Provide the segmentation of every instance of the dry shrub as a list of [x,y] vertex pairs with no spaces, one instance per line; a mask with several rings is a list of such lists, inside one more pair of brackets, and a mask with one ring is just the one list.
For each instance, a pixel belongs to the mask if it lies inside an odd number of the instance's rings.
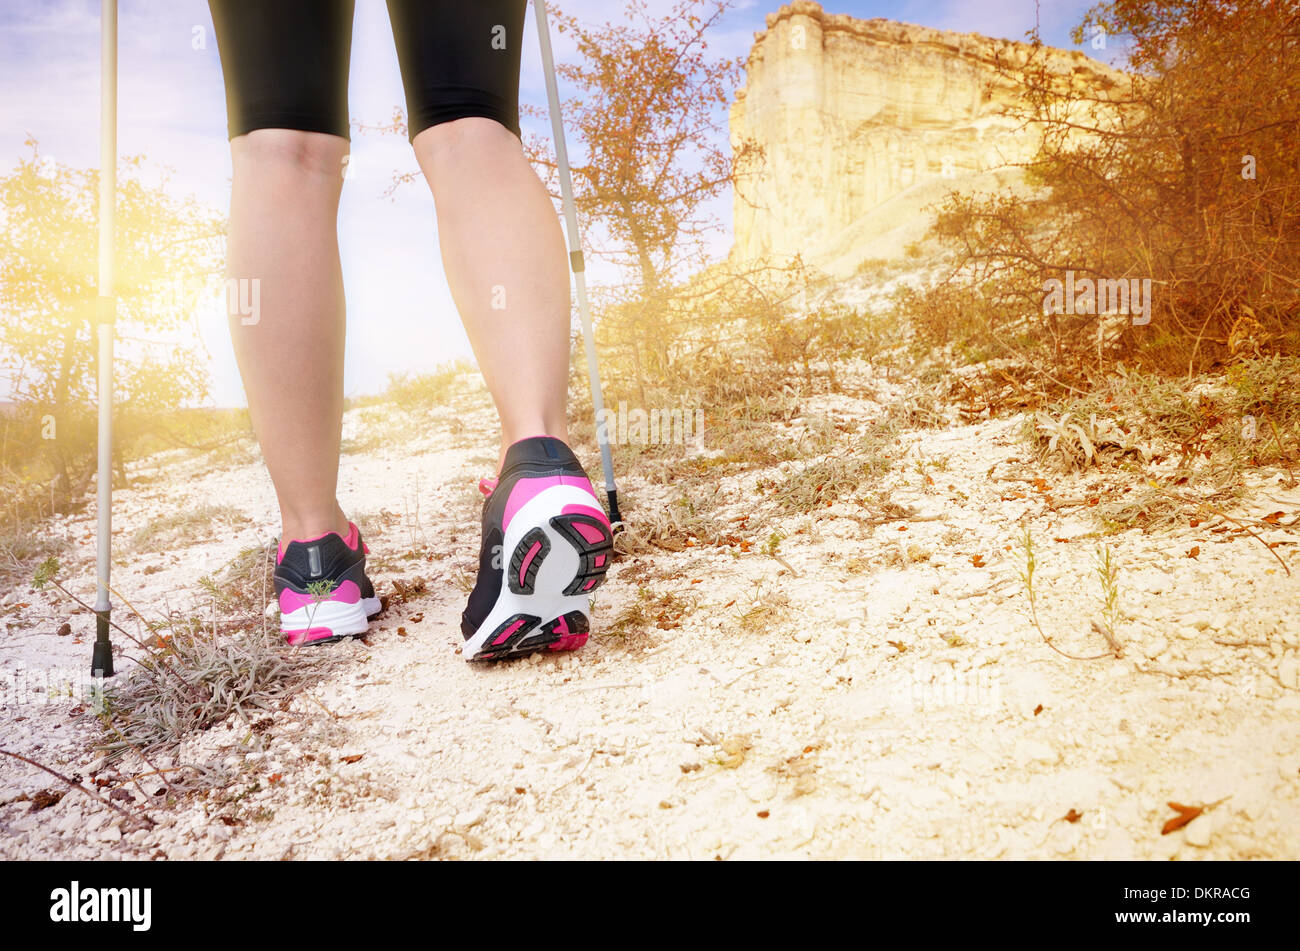
[[[1010,356],[1033,370],[1039,383],[1058,396],[1086,390],[1121,360],[1130,367],[1185,375],[1248,357],[1300,351],[1300,46],[1294,42],[1295,4],[1275,0],[1246,4],[1222,0],[1111,0],[1091,10],[1078,32],[1097,26],[1132,38],[1128,78],[1110,88],[1087,88],[1054,75],[1040,50],[1024,68],[1005,71],[1025,92],[1021,120],[1044,135],[1041,152],[1024,170],[1034,193],[950,197],[941,214],[935,233],[954,253],[953,267],[939,284],[902,301],[921,344],[952,347],[971,360]],[[1123,314],[1044,314],[1045,280],[1065,278],[1067,270],[1093,280],[1151,279],[1150,323],[1136,323]]]

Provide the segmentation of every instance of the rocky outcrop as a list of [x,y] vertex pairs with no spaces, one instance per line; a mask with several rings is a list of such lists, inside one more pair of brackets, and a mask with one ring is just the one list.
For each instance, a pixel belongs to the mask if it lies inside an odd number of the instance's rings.
[[739,91],[730,116],[733,144],[747,138],[762,146],[764,157],[742,170],[734,195],[734,262],[782,259],[801,252],[805,260],[835,275],[851,273],[862,260],[895,257],[926,231],[932,218],[923,210],[953,189],[988,189],[1000,184],[1015,185],[1023,175],[1014,165],[1033,156],[1041,136],[1006,113],[1024,95],[1014,73],[1038,55],[1058,82],[1080,83],[1100,93],[1123,85],[1123,74],[1078,52],[1049,49],[972,34],[948,32],[890,21],[827,14],[818,3],[797,0],[769,15],[748,59],[746,87]]

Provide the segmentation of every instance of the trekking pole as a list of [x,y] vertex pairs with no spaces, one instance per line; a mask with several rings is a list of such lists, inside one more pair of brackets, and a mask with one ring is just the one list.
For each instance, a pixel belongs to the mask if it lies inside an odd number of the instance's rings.
[[98,364],[97,495],[97,544],[96,551],[97,585],[94,612],[96,616],[96,636],[92,659],[92,677],[111,677],[114,673],[109,627],[111,608],[109,593],[111,543],[113,370],[115,202],[116,194],[117,20],[117,0],[101,0],[101,99],[97,327],[99,350]]
[[571,269],[574,276],[580,321],[584,338],[598,443],[600,448],[605,485],[609,506],[609,516],[612,523],[621,522],[609,439],[605,423],[605,415],[595,342],[586,289],[584,260],[582,251],[550,36],[544,0],[534,0],[534,5],[545,76],[549,113],[553,132],[566,224]]

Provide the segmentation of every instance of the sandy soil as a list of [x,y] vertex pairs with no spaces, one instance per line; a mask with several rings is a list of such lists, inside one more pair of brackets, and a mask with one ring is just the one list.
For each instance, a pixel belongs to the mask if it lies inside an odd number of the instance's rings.
[[[1098,540],[1087,499],[1124,492],[1118,476],[1042,474],[1017,438],[1018,418],[907,433],[895,449],[899,462],[881,483],[896,509],[841,502],[808,515],[775,516],[756,484],[772,471],[722,478],[723,519],[735,519],[736,542],[621,558],[595,599],[595,638],[579,654],[496,666],[468,666],[457,653],[463,579],[477,555],[475,481],[492,467],[487,410],[481,401],[473,413],[428,418],[422,439],[401,449],[345,455],[340,495],[353,512],[390,512],[391,528],[370,538],[380,593],[420,575],[428,590],[385,614],[365,640],[331,646],[330,674],[252,732],[245,722],[220,725],[153,763],[222,762],[236,777],[227,790],[169,801],[161,781],[134,756],[106,764],[94,749],[99,724],[49,683],[88,665],[94,619],[59,596],[17,587],[0,604],[0,745],[116,795],[120,806],[149,813],[157,825],[138,829],[76,791],[42,809],[38,793],[64,791],[61,781],[8,759],[0,767],[0,857],[338,858],[659,857],[1300,858],[1300,562],[1295,557],[1300,494],[1283,474],[1259,474],[1234,518],[1285,514],[1253,537],[1218,519],[1167,532],[1124,531]],[[273,494],[257,463],[215,469],[193,460],[142,465],[117,497],[118,588],[136,605],[202,605],[195,578],[272,534]],[[1108,651],[1091,622],[1101,616],[1101,589],[1092,564],[1096,544],[1109,544],[1120,565],[1119,656],[1081,662],[1054,653],[1027,618],[1017,546],[1027,525],[1037,542],[1040,622],[1061,649],[1079,655]],[[131,535],[157,513],[205,502],[235,504],[251,521],[156,554],[132,554]],[[48,529],[69,538],[65,583],[88,600],[93,592],[93,521],[89,514],[58,520]],[[817,409],[845,422],[841,447],[852,446],[879,407],[837,396]],[[632,470],[623,477],[633,517],[667,503],[677,492]],[[1172,802],[1210,808],[1184,828],[1162,835]],[[651,607],[647,623],[601,636],[639,598]],[[784,536],[774,556],[763,549],[773,530]]]

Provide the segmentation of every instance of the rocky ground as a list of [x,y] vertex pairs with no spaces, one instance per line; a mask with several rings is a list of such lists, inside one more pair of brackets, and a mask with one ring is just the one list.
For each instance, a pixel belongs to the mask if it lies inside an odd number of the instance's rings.
[[[130,820],[46,773],[6,757],[0,773],[0,858],[65,858],[918,857],[1199,859],[1300,858],[1300,562],[1295,557],[1300,494],[1284,473],[1256,472],[1240,505],[1193,526],[1099,534],[1092,505],[1132,490],[1134,475],[1045,473],[1019,437],[1019,417],[904,432],[890,450],[896,463],[869,493],[793,515],[772,510],[765,487],[806,463],[720,476],[714,517],[732,533],[717,544],[686,543],[622,556],[595,600],[593,641],[580,653],[493,666],[468,666],[457,653],[464,581],[477,556],[475,482],[494,462],[485,400],[468,412],[430,414],[418,438],[345,455],[340,495],[353,513],[370,513],[372,557],[381,594],[403,591],[365,639],[332,646],[320,679],[262,720],[229,720],[149,759],[101,757],[99,721],[56,683],[88,665],[94,618],[57,593],[21,584],[0,605],[0,744],[110,797]],[[143,611],[204,603],[196,577],[273,535],[273,493],[258,463],[190,459],[146,462],[116,497],[117,589]],[[137,552],[131,540],[151,518],[205,503],[234,505],[243,520]],[[93,593],[93,516],[59,519],[48,530],[68,538],[63,583],[87,600]],[[880,408],[864,397],[832,396],[815,411],[840,423],[830,454],[855,448]],[[636,467],[623,475],[631,522],[670,507],[680,488]],[[1098,546],[1109,546],[1119,568],[1114,651],[1092,622],[1104,623],[1102,586],[1093,565]],[[227,770],[225,784],[204,794],[170,792],[162,779],[186,762]],[[1021,544],[1027,527],[1037,547],[1036,596],[1040,627],[1069,658],[1048,645],[1028,615]],[[1190,822],[1164,835],[1173,802],[1203,810]],[[368,425],[355,411],[347,424],[355,436]]]

